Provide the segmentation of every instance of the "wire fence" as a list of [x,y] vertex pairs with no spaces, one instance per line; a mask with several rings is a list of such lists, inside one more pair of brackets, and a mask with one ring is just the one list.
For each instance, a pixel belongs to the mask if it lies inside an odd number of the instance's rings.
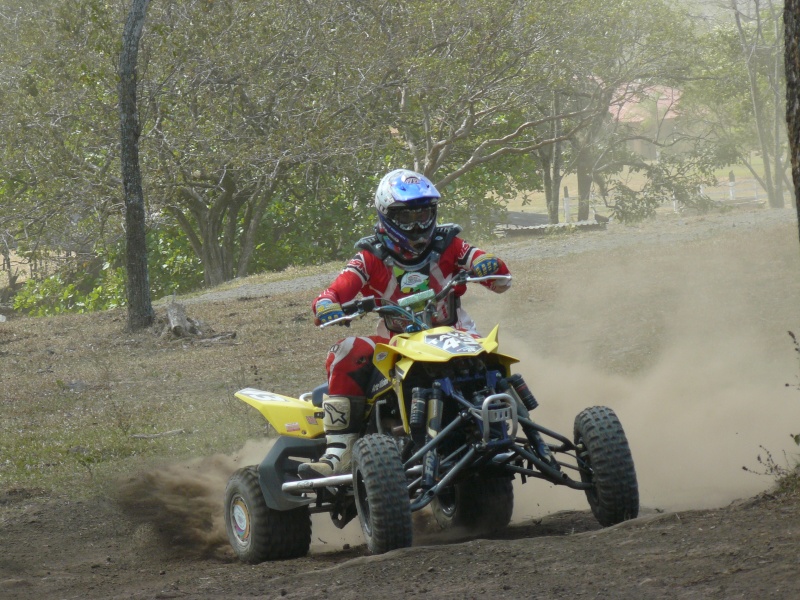
[[734,181],[720,182],[715,186],[701,186],[700,189],[701,194],[705,195],[713,201],[732,205],[739,204],[761,204],[766,203],[767,199],[766,193],[756,179],[744,179]]
[[[767,193],[755,178],[729,181],[720,180],[716,185],[706,186],[700,186],[700,192],[720,207],[728,206],[732,207],[750,205],[754,207],[767,205],[768,200]],[[567,223],[573,223],[577,221],[578,209],[578,197],[569,197],[569,192],[565,188],[565,194],[562,199],[560,214],[561,219]],[[593,219],[595,211],[599,213],[610,212],[601,198],[592,193],[590,200],[591,211],[588,218]],[[669,205],[663,207],[665,211],[681,212],[686,209],[675,200]],[[792,190],[784,190],[784,202],[788,207],[793,201]],[[609,204],[613,206],[613,195],[608,200]]]

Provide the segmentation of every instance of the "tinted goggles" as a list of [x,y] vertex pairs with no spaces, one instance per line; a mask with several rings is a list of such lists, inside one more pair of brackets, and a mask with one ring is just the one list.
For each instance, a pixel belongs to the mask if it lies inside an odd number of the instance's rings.
[[392,222],[402,230],[409,231],[418,228],[424,229],[430,226],[436,216],[436,205],[417,208],[398,208],[390,209],[388,215]]

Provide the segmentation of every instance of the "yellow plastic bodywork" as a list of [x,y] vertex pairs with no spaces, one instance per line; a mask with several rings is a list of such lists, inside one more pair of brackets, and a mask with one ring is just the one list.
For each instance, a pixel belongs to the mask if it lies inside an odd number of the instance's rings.
[[392,338],[388,344],[377,344],[374,356],[374,364],[385,377],[392,379],[392,370],[398,370],[403,375],[416,362],[446,362],[456,357],[477,356],[485,352],[495,354],[502,365],[507,368],[512,364],[519,362],[516,358],[496,352],[499,346],[498,337],[500,326],[496,326],[488,336],[471,340],[474,347],[473,351],[463,351],[464,345],[457,351],[448,350],[427,341],[433,338],[446,335],[462,336],[470,339],[469,334],[455,330],[451,327],[440,327],[409,334],[399,334]]
[[[392,338],[387,345],[382,343],[376,345],[373,361],[378,370],[393,383],[399,402],[401,417],[405,431],[409,431],[402,381],[415,362],[443,363],[457,357],[478,356],[483,353],[494,354],[500,364],[510,375],[510,365],[520,361],[512,356],[498,353],[499,343],[499,326],[495,327],[486,338],[474,338],[451,327],[445,326],[408,334],[399,334]],[[452,338],[453,343],[448,350],[445,344],[433,343],[432,339]]]
[[235,393],[236,397],[257,409],[279,434],[293,437],[310,438],[316,438],[324,435],[322,419],[323,415],[322,410],[314,406],[311,402],[260,390],[252,388],[245,388]]

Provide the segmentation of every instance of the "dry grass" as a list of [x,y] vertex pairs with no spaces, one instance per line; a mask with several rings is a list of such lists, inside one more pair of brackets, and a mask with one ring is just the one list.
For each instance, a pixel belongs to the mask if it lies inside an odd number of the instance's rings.
[[[310,318],[310,305],[314,293],[191,305],[188,314],[219,332],[236,332],[236,338],[230,343],[209,343],[161,338],[159,328],[139,334],[125,333],[126,314],[118,311],[40,319],[18,318],[0,325],[0,395],[4,417],[0,423],[0,480],[4,489],[25,488],[59,489],[71,493],[88,490],[113,475],[135,470],[160,457],[185,458],[238,450],[245,440],[264,436],[267,432],[262,416],[234,398],[233,392],[248,385],[292,395],[307,391],[324,381],[324,353],[342,331],[316,330]],[[181,429],[184,434],[140,440],[132,435],[161,433]]]

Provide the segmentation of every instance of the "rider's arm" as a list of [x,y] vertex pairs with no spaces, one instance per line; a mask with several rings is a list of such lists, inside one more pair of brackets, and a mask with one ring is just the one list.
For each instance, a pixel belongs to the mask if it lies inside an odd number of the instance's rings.
[[[491,275],[510,275],[510,271],[503,260],[479,248],[473,246],[457,236],[451,246],[457,258],[455,262],[456,269],[466,271],[478,276]],[[498,293],[504,292],[511,287],[511,281],[496,280],[492,281],[480,282],[487,288]]]
[[341,304],[349,301],[355,298],[369,279],[363,253],[359,253],[349,261],[343,270],[334,280],[312,303],[312,310],[315,316],[315,324],[319,325],[321,321],[318,317],[319,310],[330,311],[332,305],[341,309]]

